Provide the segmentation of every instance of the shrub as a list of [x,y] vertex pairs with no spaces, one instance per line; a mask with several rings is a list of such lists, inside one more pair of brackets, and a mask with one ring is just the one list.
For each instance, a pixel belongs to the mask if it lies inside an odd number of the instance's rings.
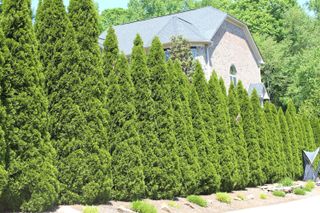
[[227,193],[217,193],[216,195],[216,199],[221,202],[229,204],[231,203],[231,198],[229,194]]
[[136,201],[132,203],[132,210],[139,213],[157,213],[157,209],[154,206],[143,201]]
[[315,182],[311,181],[308,181],[305,185],[304,190],[305,188],[305,191],[311,192],[315,187]]
[[299,195],[305,195],[306,193],[307,192],[303,189],[301,188],[297,188],[295,189],[294,190],[294,194]]
[[196,204],[202,207],[207,207],[207,205],[208,205],[206,200],[199,196],[193,195],[191,195],[187,197],[187,200],[192,203]]
[[281,197],[285,197],[286,193],[282,191],[275,191],[272,193],[274,196]]
[[180,205],[174,201],[169,201],[168,206],[175,208],[180,208]]
[[285,178],[281,180],[280,183],[282,186],[292,186],[293,184],[293,180],[289,178]]
[[86,206],[83,210],[83,213],[98,213],[99,212],[97,207],[90,206]]
[[238,198],[243,201],[243,200],[247,199],[246,198],[244,194],[237,194],[237,198]]
[[260,193],[260,199],[267,199],[267,195],[262,193],[261,195]]

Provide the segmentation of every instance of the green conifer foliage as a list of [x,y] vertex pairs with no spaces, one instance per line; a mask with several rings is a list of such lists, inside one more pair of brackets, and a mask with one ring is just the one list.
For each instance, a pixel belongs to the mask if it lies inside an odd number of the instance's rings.
[[302,124],[305,128],[305,136],[306,134],[305,141],[305,148],[309,150],[315,150],[317,147],[314,138],[314,136],[312,128],[310,121],[306,115],[302,115]]
[[56,170],[52,164],[56,154],[49,140],[47,112],[47,101],[42,87],[43,83],[43,77],[40,72],[41,66],[39,59],[37,43],[32,26],[30,0],[12,1],[3,1],[3,16],[2,25],[10,57],[6,60],[5,71],[1,76],[2,102],[6,110],[6,114],[3,127],[5,132],[6,151],[5,164],[5,168],[8,174],[8,182],[0,199],[0,211],[11,210],[11,211],[38,212],[44,211],[56,203],[58,196],[58,183],[56,175]]
[[[39,42],[39,48],[40,60],[43,66],[44,70],[45,77],[47,81],[56,69],[58,65],[61,61],[61,56],[63,45],[63,39],[66,35],[68,24],[68,19],[63,2],[62,0],[42,0],[39,4],[36,16],[35,29],[36,35]],[[52,70],[48,70],[48,66],[54,69]]]
[[229,89],[228,102],[228,106],[230,119],[230,123],[234,141],[234,152],[236,153],[235,157],[237,162],[239,175],[239,180],[237,183],[236,188],[239,189],[243,189],[248,185],[249,181],[249,165],[247,147],[246,142],[244,136],[243,125],[243,121],[241,117],[240,107],[238,101],[237,93],[236,92],[233,84],[231,84]]
[[131,56],[131,69],[132,81],[136,90],[134,99],[137,117],[137,129],[140,137],[141,145],[141,149],[143,153],[142,160],[144,168],[143,171],[144,171],[146,190],[146,195],[149,197],[153,197],[157,192],[158,183],[157,182],[157,178],[161,178],[161,177],[165,172],[163,165],[165,165],[161,161],[161,145],[159,141],[155,132],[155,123],[153,119],[155,112],[155,106],[152,97],[150,81],[150,74],[149,70],[147,66],[146,57],[145,51],[143,47],[143,42],[140,36],[138,34],[135,39],[134,44]]
[[254,121],[257,134],[257,139],[259,144],[260,150],[261,167],[263,175],[262,182],[263,183],[267,183],[270,172],[270,167],[271,165],[269,161],[271,160],[268,148],[268,138],[267,136],[268,132],[268,128],[266,119],[265,114],[261,106],[260,99],[256,90],[255,89],[251,95],[251,96],[250,100],[252,105]]
[[115,33],[115,31],[111,26],[108,30],[106,38],[104,43],[103,58],[103,62],[104,76],[107,78],[111,70],[115,68],[114,67],[117,61],[119,53],[118,42],[117,37]]
[[[69,22],[65,39],[63,42],[62,62],[57,66],[56,74],[49,80],[55,83],[49,96],[50,100],[50,106],[49,111],[52,121],[51,134],[52,138],[55,142],[58,154],[57,166],[59,171],[59,179],[62,184],[62,189],[59,202],[67,204],[78,203],[90,204],[100,202],[104,202],[110,199],[111,189],[111,176],[110,172],[111,162],[111,158],[108,151],[107,134],[105,129],[106,123],[107,112],[102,109],[100,101],[92,96],[90,98],[83,88],[88,85],[81,79],[81,52],[75,38],[73,28]],[[86,104],[93,111],[86,111],[82,104]]]
[[[76,149],[67,151],[69,157],[73,159],[68,162],[64,162],[63,166],[69,165],[69,162],[77,158],[74,154],[79,152],[79,158],[83,155],[90,155],[84,159],[78,160],[82,163],[74,167],[84,167],[82,179],[77,179],[77,187],[69,187],[73,183],[71,173],[68,178],[64,180],[66,190],[75,189],[69,193],[65,193],[64,202],[79,202],[89,204],[95,202],[102,202],[110,198],[110,189],[111,185],[110,172],[110,157],[107,151],[108,143],[107,121],[108,113],[104,108],[106,93],[105,81],[102,70],[102,65],[100,55],[100,50],[97,42],[99,33],[97,25],[98,15],[95,7],[93,1],[79,1],[75,0],[70,2],[69,7],[69,17],[73,26],[68,27],[70,35],[67,35],[64,54],[69,52],[72,56],[64,56],[65,58],[59,66],[63,66],[63,62],[67,64],[64,69],[73,69],[69,72],[69,76],[59,78],[62,82],[66,80],[72,88],[70,94],[66,94],[61,100],[57,100],[58,106],[64,100],[68,98],[73,98],[71,105],[78,114],[69,116],[76,118],[78,124],[83,130],[81,134],[77,135],[75,142],[77,144],[84,144]],[[67,137],[66,142],[73,139]],[[70,82],[74,78],[74,82]],[[60,117],[58,119],[66,119]],[[69,44],[72,43],[73,47]]]
[[221,191],[229,191],[233,190],[239,180],[239,177],[237,177],[237,171],[235,155],[233,148],[234,148],[234,144],[233,137],[230,126],[230,121],[228,111],[227,103],[224,94],[226,93],[221,91],[221,85],[215,72],[213,72],[208,85],[208,92],[209,94],[208,99],[212,110],[212,114],[215,119],[216,133],[216,141],[218,145],[219,157],[221,169]]
[[[93,0],[71,0],[68,7],[69,15],[70,20],[75,30],[77,40],[82,51],[86,51],[94,53],[98,53],[99,49],[97,41],[98,41],[98,37],[100,33],[98,25],[98,17],[99,17],[97,9],[94,4]],[[97,63],[97,61],[92,61],[89,63]],[[89,55],[88,57],[93,57]]]
[[286,173],[285,168],[283,164],[283,155],[282,140],[279,129],[280,129],[278,115],[277,116],[277,111],[275,107],[272,103],[267,102],[264,107],[266,115],[268,125],[269,137],[268,143],[270,143],[270,149],[269,149],[270,158],[272,157],[272,161],[271,162],[273,163],[271,167],[270,182],[274,182],[278,181],[284,177]]
[[283,151],[285,154],[285,159],[284,159],[286,170],[286,175],[284,176],[288,177],[293,178],[294,169],[293,164],[294,166],[292,151],[292,143],[291,138],[289,134],[289,130],[285,115],[284,114],[281,108],[279,108],[278,113],[278,115],[280,123],[280,127],[282,138]]
[[241,81],[237,85],[237,93],[241,112],[241,116],[243,120],[243,126],[245,138],[247,145],[248,154],[250,170],[249,186],[256,186],[262,183],[263,181],[262,167],[261,163],[260,150],[259,143],[255,126],[253,112],[253,107],[250,102],[248,94],[243,86]]
[[319,147],[320,145],[320,119],[319,119],[315,117],[313,118],[311,118],[311,124],[313,131],[315,143],[316,147]]
[[113,125],[111,133],[112,143],[112,147],[111,151],[112,155],[113,194],[114,199],[119,200],[134,200],[141,199],[145,193],[145,188],[142,161],[142,155],[139,136],[137,130],[137,120],[134,99],[135,90],[131,78],[127,61],[125,55],[121,55],[115,68],[115,72],[111,71],[110,76],[114,79],[113,82],[118,85],[110,85],[108,93],[118,90],[115,94],[118,95],[113,100],[109,99],[110,101],[109,105],[113,105],[110,112],[110,119]]
[[297,130],[299,131],[299,135],[301,135],[300,145],[299,143],[299,145],[302,150],[306,150],[310,148],[311,147],[308,147],[306,131],[306,126],[304,124],[302,116],[303,115],[297,114],[297,123],[298,127]]
[[[2,193],[2,191],[8,182],[7,172],[5,169],[5,151],[6,153],[5,133],[3,128],[5,123],[5,117],[6,111],[5,113],[5,108],[3,105],[2,100],[0,100],[0,197]],[[4,73],[6,72],[6,68],[5,66],[6,62],[9,58],[9,54],[8,49],[5,43],[5,38],[2,30],[0,26],[0,80],[2,81]],[[3,94],[2,87],[1,83],[0,86],[0,94]],[[1,23],[1,18],[0,21]]]
[[212,156],[208,158],[212,163],[219,176],[216,177],[220,178],[214,181],[214,182],[219,184],[215,187],[218,189],[220,188],[220,181],[221,181],[220,177],[221,167],[220,169],[219,154],[218,145],[216,141],[216,132],[214,120],[215,119],[212,113],[211,107],[208,101],[209,97],[208,87],[206,79],[200,63],[196,63],[196,67],[193,76],[192,82],[198,94],[198,96],[200,100],[203,120],[205,124],[206,132],[208,138],[208,142],[210,147]]
[[206,125],[203,119],[202,106],[196,90],[193,85],[190,85],[190,95],[189,99],[190,109],[192,114],[192,118],[193,130],[197,147],[198,154],[199,158],[199,162],[200,170],[197,178],[199,182],[197,193],[202,194],[210,194],[219,190],[220,182],[220,177],[218,174],[216,169],[212,163],[211,157],[215,157],[211,146],[208,139]]
[[171,198],[181,190],[181,181],[180,164],[177,152],[177,147],[174,129],[173,114],[173,110],[171,100],[171,88],[170,75],[167,69],[165,61],[165,57],[162,45],[159,38],[155,38],[152,43],[148,57],[148,66],[151,72],[151,82],[152,97],[155,102],[155,112],[154,119],[157,125],[156,133],[162,147],[161,152],[162,161],[166,163],[165,167],[166,175],[158,181],[158,192],[152,197],[161,198]]
[[294,178],[299,178],[302,174],[302,167],[303,169],[301,157],[302,150],[300,150],[299,143],[299,135],[298,137],[299,132],[297,131],[296,118],[296,110],[294,106],[292,101],[289,101],[287,108],[286,115],[287,124],[288,124],[289,133],[291,140],[291,144],[293,160],[294,165],[293,166],[294,170],[293,171]]
[[171,89],[173,112],[173,118],[175,126],[175,135],[177,143],[178,151],[178,155],[180,159],[180,166],[182,181],[181,195],[186,196],[193,194],[196,190],[198,182],[197,181],[196,174],[198,173],[199,167],[196,159],[193,152],[190,150],[195,147],[193,135],[190,135],[189,132],[193,132],[192,127],[188,122],[185,116],[187,108],[189,108],[189,104],[185,106],[182,99],[183,93],[183,80],[181,76],[184,74],[181,67],[179,62],[174,63],[170,60],[168,63],[168,70],[170,74],[171,85]]

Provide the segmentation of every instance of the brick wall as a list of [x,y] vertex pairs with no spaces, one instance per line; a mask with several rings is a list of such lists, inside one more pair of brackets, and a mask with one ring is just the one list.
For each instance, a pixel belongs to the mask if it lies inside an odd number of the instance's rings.
[[206,60],[206,55],[199,56],[198,58],[200,62],[203,66],[205,73],[207,79],[209,79],[214,69],[217,72],[218,76],[223,78],[226,84],[227,89],[230,84],[230,76],[229,74],[231,65],[234,64],[237,70],[237,79],[242,81],[247,90],[251,82],[252,83],[261,83],[261,78],[260,69],[254,56],[246,40],[243,30],[235,25],[225,21],[213,39],[213,43],[208,49],[209,61]]

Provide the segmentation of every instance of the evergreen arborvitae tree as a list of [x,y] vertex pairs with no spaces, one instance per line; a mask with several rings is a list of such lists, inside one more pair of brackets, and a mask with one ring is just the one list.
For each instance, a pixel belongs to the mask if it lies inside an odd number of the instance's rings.
[[168,70],[170,74],[171,85],[171,89],[173,112],[173,118],[175,126],[175,135],[177,143],[178,151],[178,155],[180,158],[180,166],[182,181],[181,195],[186,196],[193,194],[196,190],[198,182],[196,176],[199,170],[199,166],[194,151],[195,144],[193,135],[189,134],[189,132],[193,132],[192,127],[188,122],[185,111],[189,108],[189,103],[183,102],[182,96],[184,96],[183,79],[182,77],[184,74],[180,65],[180,64],[177,60],[175,64],[170,60],[168,64]]
[[217,184],[215,188],[218,189],[220,188],[221,179],[220,178],[220,173],[221,171],[219,159],[220,158],[219,154],[218,145],[216,141],[216,132],[214,120],[215,119],[212,113],[211,107],[208,101],[209,97],[208,87],[206,79],[200,63],[198,62],[197,61],[195,71],[193,75],[192,82],[196,90],[201,103],[202,117],[205,124],[206,132],[208,138],[208,142],[211,150],[209,153],[213,155],[207,158],[210,160],[218,174],[217,178],[219,178],[213,182],[217,183]]
[[[103,109],[100,101],[92,95],[88,94],[89,86],[84,92],[84,87],[89,85],[81,78],[82,67],[78,65],[82,64],[81,52],[74,35],[74,31],[69,21],[63,44],[63,49],[61,57],[62,61],[57,67],[56,73],[48,80],[55,83],[49,94],[50,102],[49,113],[53,124],[51,128],[51,136],[55,143],[58,154],[57,165],[59,172],[59,179],[61,183],[61,189],[60,202],[66,204],[79,203],[90,204],[100,202],[105,202],[110,199],[112,182],[110,173],[111,159],[108,149],[108,137],[105,127],[107,125],[105,119],[109,114]],[[90,111],[85,109],[84,104],[91,108]]]
[[159,38],[155,38],[152,43],[148,57],[148,66],[151,72],[151,82],[152,97],[155,102],[155,112],[154,119],[157,125],[156,130],[157,136],[161,144],[161,155],[162,161],[166,163],[165,167],[166,175],[159,180],[157,193],[152,198],[171,198],[176,195],[181,189],[181,177],[177,147],[174,129],[173,110],[171,100],[170,74],[169,73],[166,66],[165,57],[162,45]]
[[292,154],[293,158],[293,175],[295,179],[299,178],[302,174],[302,168],[303,168],[302,164],[301,155],[302,150],[301,152],[299,145],[299,138],[297,129],[296,118],[296,110],[294,106],[292,101],[289,101],[286,112],[286,120],[288,125],[288,129],[291,141]]
[[235,156],[238,167],[239,176],[239,180],[237,183],[236,188],[239,189],[243,189],[248,185],[249,181],[249,164],[247,148],[246,142],[244,136],[243,125],[243,121],[241,117],[240,107],[238,101],[237,93],[236,92],[233,84],[231,84],[229,89],[228,102],[228,106],[230,119],[230,123],[234,141],[234,151],[236,154]]
[[289,130],[285,115],[284,114],[281,108],[279,108],[278,113],[278,115],[280,123],[280,128],[282,137],[282,141],[283,151],[285,154],[285,159],[284,159],[286,170],[286,177],[290,177],[293,178],[294,169],[293,166],[294,165],[292,151],[292,143],[291,138],[289,134]]
[[218,77],[214,71],[208,83],[208,90],[209,94],[208,99],[212,110],[212,114],[215,119],[216,135],[216,140],[218,147],[220,164],[221,168],[221,191],[230,191],[234,189],[236,185],[240,180],[237,176],[237,168],[236,166],[237,162],[235,158],[233,137],[230,126],[230,121],[228,111],[227,103],[225,99],[224,92],[221,91],[221,86],[219,82]]
[[113,194],[113,198],[119,200],[134,200],[141,199],[145,193],[145,188],[142,161],[142,155],[139,136],[137,130],[137,121],[134,98],[135,92],[134,86],[132,82],[127,61],[125,55],[121,55],[115,67],[115,71],[111,70],[109,77],[113,79],[108,92],[109,94],[115,92],[116,97],[112,97],[115,99],[109,99],[110,113],[110,120],[112,123],[111,133],[112,143],[112,147],[111,151],[112,155]]
[[276,108],[275,107],[272,103],[267,102],[264,107],[266,115],[268,125],[269,137],[268,143],[270,143],[270,147],[269,151],[273,156],[274,162],[272,162],[271,167],[270,182],[274,182],[278,181],[285,176],[286,172],[285,168],[283,164],[284,158],[282,150],[283,150],[282,141],[282,139],[280,133],[280,126]]
[[[62,0],[43,0],[39,2],[36,16],[35,29],[37,39],[41,45],[39,45],[40,60],[43,66],[46,80],[48,81],[53,74],[56,70],[58,65],[61,61],[61,56],[63,45],[63,40],[66,35],[68,24],[68,19],[63,2]],[[50,91],[53,82],[49,81],[46,89]],[[49,66],[53,70],[48,70]]]
[[108,30],[106,38],[104,44],[104,48],[102,56],[103,60],[103,64],[104,74],[105,78],[107,78],[111,70],[115,68],[114,67],[117,61],[119,53],[118,42],[117,37],[113,28],[111,26]]
[[150,81],[150,73],[148,67],[147,68],[146,56],[141,37],[137,34],[131,56],[131,71],[132,79],[135,89],[135,98],[134,98],[137,117],[137,129],[140,137],[141,145],[141,149],[143,153],[142,160],[144,168],[144,172],[146,189],[146,195],[149,197],[154,197],[157,192],[158,184],[157,179],[166,174],[164,165],[161,161],[161,146],[155,132],[156,128],[153,118],[155,113],[155,105],[152,97]]
[[[0,100],[0,196],[1,198],[2,191],[6,185],[8,180],[7,173],[5,169],[5,156],[6,152],[5,133],[4,131],[5,117],[6,112],[5,111],[2,100]],[[0,27],[0,92],[1,96],[3,94],[2,83],[3,76],[6,71],[6,69],[5,65],[7,60],[9,60],[9,52],[7,47],[5,43],[5,38],[2,29],[2,27]],[[0,18],[0,22],[1,24],[1,20]]]
[[1,76],[1,92],[2,102],[6,110],[6,114],[3,127],[5,132],[6,151],[5,156],[5,168],[8,174],[8,182],[0,199],[0,211],[11,211],[38,212],[44,211],[55,204],[58,198],[58,189],[57,172],[53,164],[56,153],[49,140],[47,112],[47,100],[44,94],[43,83],[43,76],[41,73],[41,65],[39,59],[38,48],[32,24],[30,2],[29,0],[23,0],[19,1],[4,1],[2,26],[10,58],[6,59],[5,71]]
[[195,138],[199,158],[199,162],[200,170],[198,174],[197,178],[199,182],[198,189],[196,193],[203,194],[211,194],[219,190],[220,182],[220,177],[217,172],[217,171],[212,162],[211,158],[215,157],[213,152],[212,147],[209,143],[206,125],[203,118],[202,107],[201,103],[196,90],[191,84],[189,101],[192,118],[193,131]]
[[256,90],[255,89],[251,95],[250,99],[252,107],[255,126],[257,134],[257,138],[259,145],[260,151],[261,167],[263,175],[262,182],[263,183],[267,183],[270,172],[270,168],[271,164],[270,165],[271,156],[269,152],[270,152],[268,146],[268,138],[267,136],[268,132],[268,128],[266,119],[265,114],[261,106],[261,104],[260,99]]
[[260,150],[259,143],[256,130],[254,121],[253,110],[253,106],[252,106],[247,92],[243,86],[241,80],[237,85],[237,93],[239,101],[241,116],[243,120],[243,126],[245,138],[247,145],[248,154],[250,170],[249,186],[256,186],[263,183],[262,165],[261,163]]
[[306,134],[305,141],[305,148],[309,150],[315,150],[317,147],[314,138],[314,136],[312,128],[310,121],[306,115],[302,115],[302,124],[305,128],[305,136]]
[[[69,15],[72,26],[68,27],[69,33],[74,35],[67,35],[66,43],[64,49],[64,54],[69,52],[73,56],[65,56],[60,66],[66,63],[65,69],[74,69],[69,71],[70,79],[77,78],[68,85],[76,87],[77,91],[71,88],[70,94],[66,94],[61,100],[56,100],[58,105],[62,103],[65,99],[72,97],[72,105],[78,114],[73,115],[79,123],[77,125],[84,129],[76,138],[75,143],[83,145],[69,151],[66,159],[73,158],[68,162],[64,162],[63,166],[69,165],[73,159],[80,158],[82,154],[90,155],[84,159],[81,159],[78,166],[84,166],[84,171],[80,174],[84,177],[77,179],[76,187],[69,187],[73,183],[71,174],[64,181],[66,191],[71,193],[65,193],[64,202],[79,202],[84,203],[103,202],[110,198],[110,191],[111,183],[109,167],[110,165],[110,157],[106,150],[109,146],[108,141],[107,123],[108,113],[104,108],[106,93],[106,89],[98,43],[98,37],[99,33],[98,26],[98,15],[94,3],[90,0],[84,1],[72,0],[69,5]],[[66,139],[66,141],[71,140],[72,132]],[[80,152],[79,156],[74,156],[74,153]],[[66,80],[61,76],[60,81]],[[58,118],[64,120],[67,118],[60,118],[61,113]],[[69,60],[74,60],[72,65]],[[73,48],[69,43],[73,43]],[[62,146],[59,150],[62,151]]]
[[298,114],[297,115],[297,124],[298,126],[297,131],[299,131],[299,135],[301,135],[300,143],[299,145],[301,149],[302,150],[306,150],[310,148],[311,147],[308,147],[306,131],[306,126],[304,126],[304,121],[303,123],[302,115]]
[[313,118],[311,118],[311,124],[314,136],[315,143],[316,147],[319,147],[320,145],[320,119],[319,119],[315,117]]

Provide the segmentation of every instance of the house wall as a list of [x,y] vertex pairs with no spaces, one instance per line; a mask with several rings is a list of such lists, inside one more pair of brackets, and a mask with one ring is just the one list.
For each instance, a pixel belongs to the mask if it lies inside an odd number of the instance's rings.
[[[217,71],[218,76],[223,78],[226,84],[227,89],[230,85],[230,68],[233,63],[237,70],[237,77],[238,81],[241,80],[247,90],[251,83],[261,83],[261,78],[260,69],[256,60],[249,46],[244,33],[241,28],[227,21],[225,21],[220,28],[212,40],[212,45],[208,46],[208,51],[203,52],[198,58],[204,69],[205,74],[207,79],[210,79],[213,70]],[[207,59],[207,53],[209,56],[209,62]]]

